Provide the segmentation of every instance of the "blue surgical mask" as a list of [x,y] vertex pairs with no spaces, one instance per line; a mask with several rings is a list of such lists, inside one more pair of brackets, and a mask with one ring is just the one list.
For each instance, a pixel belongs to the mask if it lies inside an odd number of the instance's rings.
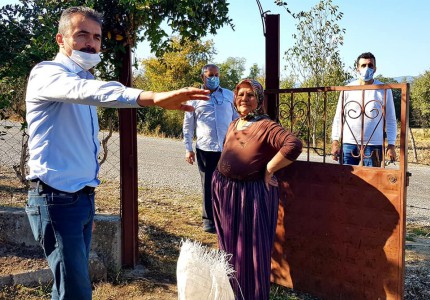
[[374,69],[372,68],[367,67],[365,68],[360,70],[359,74],[360,79],[366,82],[367,82],[373,79],[374,71]]
[[220,81],[219,82],[219,77],[215,76],[211,76],[213,77],[206,77],[206,84],[205,84],[208,89],[212,91],[216,89],[219,85]]

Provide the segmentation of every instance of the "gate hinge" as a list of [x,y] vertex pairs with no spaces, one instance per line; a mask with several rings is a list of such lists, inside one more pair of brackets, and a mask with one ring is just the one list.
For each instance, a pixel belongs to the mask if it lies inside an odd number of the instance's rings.
[[406,174],[406,186],[409,186],[409,177],[413,176],[412,175],[412,173],[407,171]]

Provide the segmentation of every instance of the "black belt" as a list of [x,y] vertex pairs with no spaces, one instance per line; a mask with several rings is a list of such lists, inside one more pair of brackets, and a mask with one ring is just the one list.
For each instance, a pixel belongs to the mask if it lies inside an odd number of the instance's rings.
[[80,190],[77,191],[73,193],[70,193],[58,190],[46,184],[40,180],[38,179],[32,179],[34,180],[30,180],[29,184],[30,188],[34,189],[38,189],[39,193],[45,193],[66,194],[70,194],[81,193],[90,194],[94,193],[95,188],[94,187],[86,186]]

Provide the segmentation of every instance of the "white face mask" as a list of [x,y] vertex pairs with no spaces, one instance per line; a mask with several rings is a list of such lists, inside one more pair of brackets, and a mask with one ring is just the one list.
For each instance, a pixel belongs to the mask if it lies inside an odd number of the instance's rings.
[[72,60],[86,71],[92,68],[98,64],[101,60],[99,53],[94,54],[76,50],[72,50],[72,54],[68,57]]

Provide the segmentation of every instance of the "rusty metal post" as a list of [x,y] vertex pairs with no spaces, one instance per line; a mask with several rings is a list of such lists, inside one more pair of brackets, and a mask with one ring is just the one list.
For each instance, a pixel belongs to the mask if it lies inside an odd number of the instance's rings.
[[[136,124],[137,122],[136,109],[119,109],[119,115],[120,149],[120,172],[121,204],[122,249],[122,264],[126,267],[132,267],[136,266],[138,257],[138,203],[137,199],[138,195],[137,190],[138,183],[137,176],[137,133]],[[126,86],[130,87],[132,83],[131,56],[131,48],[127,45],[125,53],[122,57],[122,67],[120,75],[120,82]]]
[[[265,35],[265,55],[266,77],[266,89],[279,89],[280,73],[280,15],[265,14],[265,26],[266,30]],[[267,112],[271,119],[278,122],[279,118],[279,94],[270,94],[265,96]]]

